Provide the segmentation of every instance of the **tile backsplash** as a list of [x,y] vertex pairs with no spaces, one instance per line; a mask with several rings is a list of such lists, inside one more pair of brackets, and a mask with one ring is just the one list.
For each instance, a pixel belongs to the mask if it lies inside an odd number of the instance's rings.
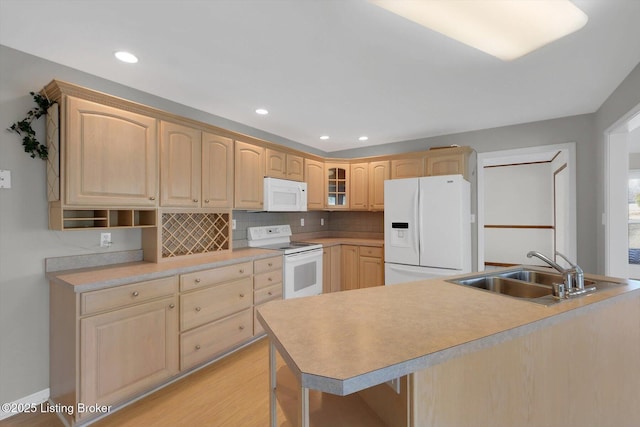
[[[277,212],[253,212],[234,210],[233,217],[236,221],[236,229],[232,231],[233,235],[233,248],[239,248],[247,246],[247,227],[289,224],[293,234],[324,232],[348,232],[383,233],[384,227],[384,212],[332,212],[318,211],[281,213]],[[304,219],[304,226],[301,226],[301,219]],[[321,225],[321,219],[324,219],[324,225]]]

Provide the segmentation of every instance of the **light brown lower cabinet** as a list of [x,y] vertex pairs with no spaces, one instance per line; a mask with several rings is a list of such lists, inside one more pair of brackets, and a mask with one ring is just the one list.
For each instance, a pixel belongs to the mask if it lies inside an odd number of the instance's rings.
[[337,292],[342,290],[341,275],[341,245],[337,245],[333,246],[328,246],[323,248],[323,293]]
[[351,245],[341,245],[340,266],[340,280],[341,286],[340,290],[349,290],[375,286],[380,286],[384,285],[384,271],[383,248],[379,247]]
[[[270,258],[233,264],[227,266],[88,292],[76,293],[71,286],[52,281],[50,287],[50,397],[53,403],[76,408],[78,404],[106,406],[113,409],[182,375],[186,375],[192,368],[220,357],[264,333],[255,318],[256,307],[271,300],[282,297],[282,255]],[[99,416],[101,412],[81,412],[77,410],[70,414],[61,413],[68,424],[73,426]]]

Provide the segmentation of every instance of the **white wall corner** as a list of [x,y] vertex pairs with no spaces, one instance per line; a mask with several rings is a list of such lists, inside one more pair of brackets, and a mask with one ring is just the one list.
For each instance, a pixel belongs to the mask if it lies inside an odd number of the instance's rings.
[[1,402],[0,411],[0,420],[8,418],[19,413],[26,412],[27,410],[32,411],[41,412],[40,405],[47,401],[50,396],[50,389],[48,388],[8,403]]

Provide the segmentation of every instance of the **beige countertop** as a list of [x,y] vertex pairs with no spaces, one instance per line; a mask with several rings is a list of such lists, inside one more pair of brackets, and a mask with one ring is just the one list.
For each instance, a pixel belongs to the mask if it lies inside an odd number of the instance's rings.
[[83,292],[143,281],[150,280],[201,270],[220,267],[231,264],[278,256],[282,256],[281,252],[272,250],[253,248],[243,248],[219,254],[213,254],[184,259],[177,259],[155,263],[142,261],[98,267],[84,268],[47,273],[47,279],[74,287],[74,292]]
[[[533,332],[604,304],[612,303],[640,291],[640,282],[624,281],[624,285],[579,298],[563,301],[555,305],[545,306],[449,283],[439,279],[326,294],[305,298],[269,302],[258,310],[258,317],[278,350],[304,387],[341,395],[349,394],[416,371],[464,354]],[[588,278],[605,279],[601,277],[587,275]]]

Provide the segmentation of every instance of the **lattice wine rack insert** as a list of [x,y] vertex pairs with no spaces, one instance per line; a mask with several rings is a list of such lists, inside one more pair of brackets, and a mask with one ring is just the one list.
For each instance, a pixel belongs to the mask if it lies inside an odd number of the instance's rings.
[[167,258],[195,254],[199,254],[226,250],[230,249],[230,213],[162,213],[162,258]]

